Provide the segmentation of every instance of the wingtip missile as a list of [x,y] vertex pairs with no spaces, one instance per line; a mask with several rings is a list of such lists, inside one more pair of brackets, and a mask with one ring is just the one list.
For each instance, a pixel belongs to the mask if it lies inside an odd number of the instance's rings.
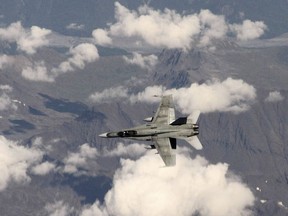
[[99,137],[106,138],[108,133],[103,133],[99,135]]

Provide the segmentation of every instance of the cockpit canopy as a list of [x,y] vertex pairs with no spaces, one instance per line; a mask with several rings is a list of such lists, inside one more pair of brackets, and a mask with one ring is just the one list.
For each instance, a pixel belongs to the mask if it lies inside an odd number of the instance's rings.
[[133,130],[130,130],[126,131],[121,131],[116,134],[120,137],[132,137],[136,135],[137,135],[137,131]]

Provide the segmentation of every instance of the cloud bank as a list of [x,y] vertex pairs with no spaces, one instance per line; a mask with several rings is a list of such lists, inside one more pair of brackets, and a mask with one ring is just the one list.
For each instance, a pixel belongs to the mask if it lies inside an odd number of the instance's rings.
[[57,77],[62,74],[75,71],[78,69],[82,70],[87,63],[91,63],[99,58],[98,49],[92,44],[87,43],[83,43],[74,47],[69,50],[69,55],[72,55],[67,60],[59,64],[59,66],[48,70],[48,69],[43,61],[31,63],[33,64],[23,68],[22,73],[21,73],[24,78],[31,81],[54,82]]
[[98,200],[92,206],[86,206],[82,211],[81,216],[87,216],[98,215],[102,216],[115,215],[123,215],[127,216],[132,215],[169,215],[176,215],[185,216],[197,214],[210,216],[219,215],[223,216],[238,215],[250,215],[251,213],[248,208],[253,205],[255,198],[249,188],[236,176],[228,171],[228,165],[222,163],[214,164],[210,164],[202,157],[198,156],[194,159],[178,154],[176,167],[170,168],[161,168],[162,164],[161,158],[152,153],[146,155],[135,161],[128,159],[121,161],[121,168],[117,170],[114,176],[112,189],[105,194],[105,201],[101,205]]
[[44,46],[47,46],[49,43],[48,39],[45,37],[51,33],[51,30],[45,29],[46,28],[41,28],[37,26],[33,26],[29,29],[25,29],[22,25],[20,21],[19,21],[9,25],[8,27],[4,28],[0,28],[0,40],[7,41],[10,43],[16,43],[18,49],[31,55],[32,54],[36,53],[37,49]]
[[265,24],[261,21],[254,22],[250,20],[244,20],[242,24],[231,24],[227,23],[224,16],[214,14],[208,10],[202,10],[198,13],[187,15],[178,14],[175,10],[166,9],[162,11],[160,10],[156,10],[146,5],[140,7],[136,10],[130,10],[116,1],[115,6],[115,16],[116,22],[112,24],[106,29],[97,29],[93,31],[93,36],[98,44],[103,45],[110,44],[118,40],[116,38],[130,38],[130,41],[137,43],[147,44],[153,47],[164,48],[176,48],[189,49],[196,46],[209,46],[214,39],[223,39],[229,34],[233,33],[238,40],[245,40],[257,38],[264,34],[264,32],[267,28]]
[[174,99],[175,104],[183,114],[191,114],[195,109],[205,113],[218,111],[223,112],[232,112],[237,113],[245,111],[249,109],[251,104],[256,98],[256,89],[252,86],[240,79],[227,78],[225,81],[214,80],[201,84],[194,83],[189,86],[191,87],[185,87],[177,89],[167,89],[162,86],[148,86],[143,91],[136,94],[129,94],[129,90],[122,87],[119,95],[119,88],[113,88],[92,94],[89,99],[93,102],[98,103],[102,103],[105,97],[106,101],[111,101],[117,98],[127,99],[129,101],[133,103],[139,101],[147,102],[151,103],[159,101],[159,98],[155,98],[154,95],[165,95],[172,94]]

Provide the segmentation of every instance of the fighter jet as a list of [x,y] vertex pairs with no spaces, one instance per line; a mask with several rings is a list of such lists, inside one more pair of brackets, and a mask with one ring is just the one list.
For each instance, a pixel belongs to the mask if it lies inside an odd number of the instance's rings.
[[182,117],[175,120],[175,112],[172,95],[167,95],[162,97],[160,104],[154,116],[143,120],[147,122],[146,124],[127,129],[124,129],[120,131],[104,133],[99,135],[100,137],[111,138],[118,138],[116,137],[145,141],[152,141],[153,143],[148,149],[156,149],[160,155],[164,162],[166,166],[176,166],[176,138],[183,139],[190,143],[195,149],[199,150],[203,148],[197,136],[199,133],[199,127],[197,122],[200,112],[196,111],[188,117]]

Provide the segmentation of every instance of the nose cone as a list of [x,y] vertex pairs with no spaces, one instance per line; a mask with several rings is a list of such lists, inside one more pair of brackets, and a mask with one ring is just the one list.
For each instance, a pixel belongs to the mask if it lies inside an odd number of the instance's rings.
[[102,133],[104,134],[100,134],[99,137],[106,138],[107,137],[107,133]]

